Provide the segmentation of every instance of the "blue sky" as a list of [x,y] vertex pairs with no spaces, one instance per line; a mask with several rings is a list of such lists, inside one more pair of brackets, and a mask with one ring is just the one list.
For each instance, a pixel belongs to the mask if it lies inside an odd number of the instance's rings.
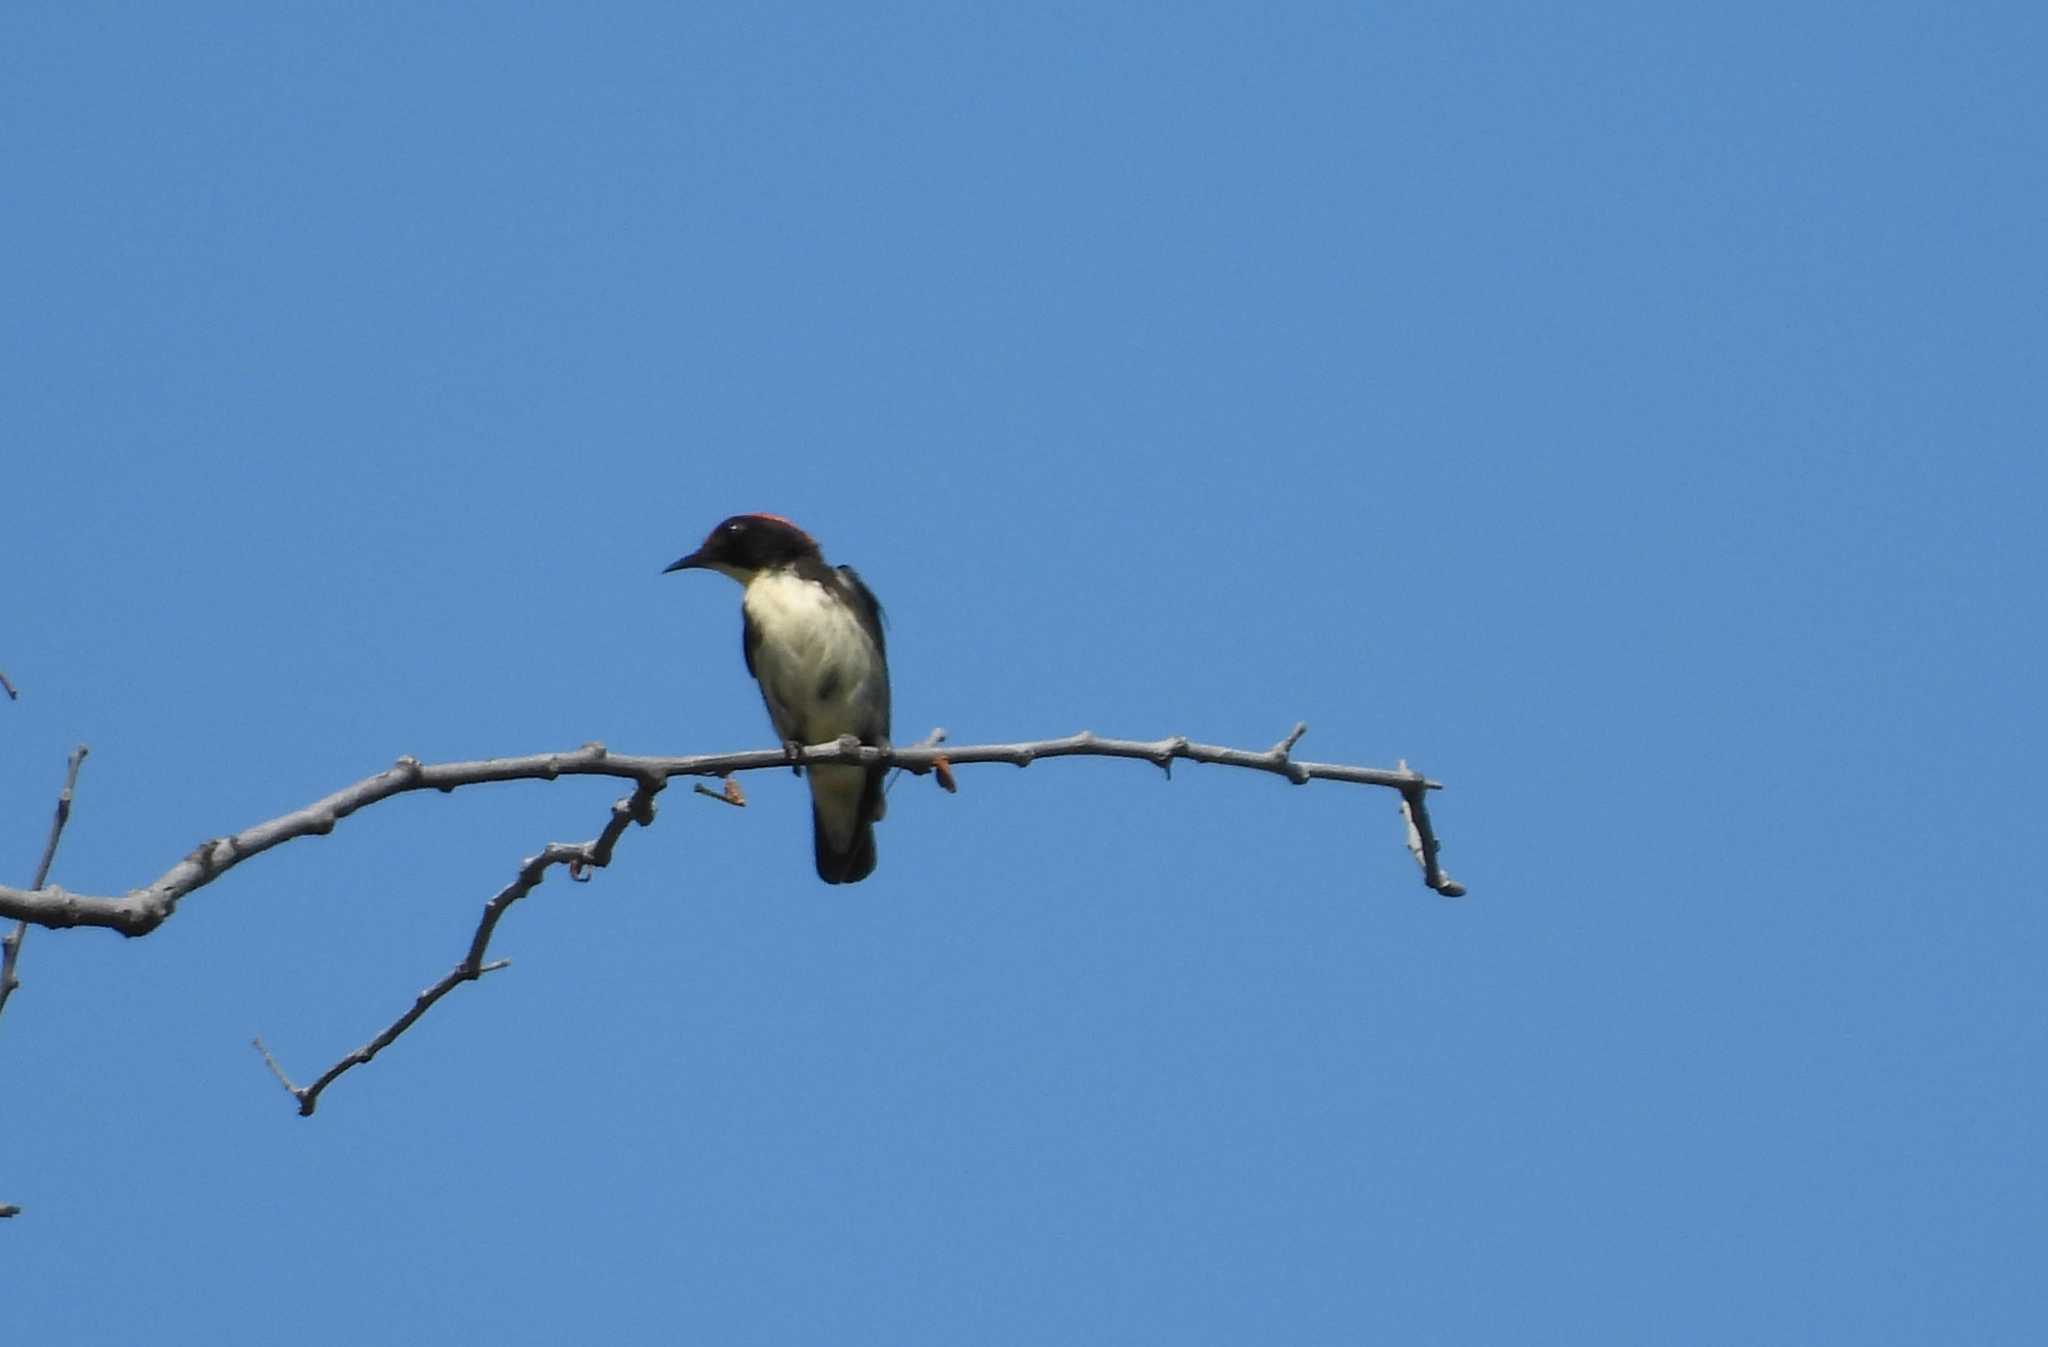
[[1384,792],[1096,761],[962,770],[959,796],[899,781],[869,883],[829,890],[811,875],[801,782],[757,775],[743,812],[673,791],[589,886],[550,879],[499,931],[510,969],[459,993],[302,1121],[247,1044],[259,1032],[302,1079],[370,1036],[461,955],[480,905],[542,843],[593,836],[616,787],[528,783],[390,802],[236,870],[147,939],[35,931],[0,1027],[4,1320],[21,1342],[706,1341],[741,1343],[2038,1343],[2046,1330],[2040,750],[2046,113],[2037,7],[1864,5],[704,6],[10,6],[0,18],[0,422],[9,504],[0,664],[23,691],[0,715],[0,874],[28,881],[70,745],[92,745],[55,880],[88,893],[140,886],[190,850],[388,765],[577,746],[668,754],[768,744],[724,580],[658,572],[731,511],[787,513],[863,572],[890,609],[899,737],[944,725],[960,743],[1096,732],[1264,747],[1305,719],[1305,757],[1426,769],[1461,902],[1422,889]]

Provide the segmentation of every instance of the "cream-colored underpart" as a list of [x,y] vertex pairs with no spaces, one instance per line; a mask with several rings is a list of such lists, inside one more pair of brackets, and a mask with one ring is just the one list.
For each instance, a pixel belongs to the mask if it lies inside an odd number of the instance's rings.
[[[862,671],[878,668],[882,662],[852,609],[819,583],[782,569],[759,572],[746,581],[742,607],[762,637],[754,652],[755,673],[777,703],[804,717],[800,724],[776,728],[805,745],[821,743],[861,731],[862,710],[874,696]],[[857,800],[866,782],[864,768],[832,766],[811,768],[812,791],[822,797]],[[819,702],[816,692],[834,670],[838,686],[830,701]],[[828,822],[853,819],[852,809],[824,811]],[[843,847],[852,833],[832,839]]]

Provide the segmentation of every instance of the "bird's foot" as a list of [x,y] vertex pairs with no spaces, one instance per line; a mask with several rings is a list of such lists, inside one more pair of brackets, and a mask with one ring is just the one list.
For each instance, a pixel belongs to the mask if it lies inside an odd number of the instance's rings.
[[805,746],[798,740],[790,739],[783,742],[782,747],[786,757],[791,762],[793,775],[801,776],[803,770],[801,762],[802,751]]

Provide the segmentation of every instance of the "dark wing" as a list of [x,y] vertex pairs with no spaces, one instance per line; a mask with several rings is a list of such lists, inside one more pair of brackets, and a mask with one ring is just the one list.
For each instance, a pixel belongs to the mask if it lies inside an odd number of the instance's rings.
[[761,632],[743,607],[743,656],[748,673],[758,680],[755,656],[762,639]]
[[796,738],[797,728],[793,720],[771,695],[767,684],[760,680],[756,667],[756,654],[762,640],[761,631],[743,609],[743,654],[749,674],[755,677],[772,724],[779,738],[786,743]]
[[[869,714],[872,718],[862,736],[865,742],[884,743],[889,739],[891,719],[891,699],[887,664],[883,609],[878,600],[852,567],[842,566],[836,568],[843,590],[851,602],[862,627],[871,638],[882,661],[879,680],[870,686]],[[869,802],[863,805],[863,817],[881,818],[879,786],[884,770],[876,767],[870,774]]]
[[836,568],[854,601],[863,626],[874,641],[877,649],[886,658],[883,611],[879,601],[852,567],[842,565]]

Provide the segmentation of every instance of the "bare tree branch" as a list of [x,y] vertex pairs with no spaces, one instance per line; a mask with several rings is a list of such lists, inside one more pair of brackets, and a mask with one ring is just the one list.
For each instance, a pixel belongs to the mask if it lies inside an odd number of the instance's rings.
[[[4,671],[0,671],[0,690],[3,690],[10,701],[18,700],[19,694],[15,686],[8,678]],[[13,1214],[10,1212],[0,1212],[0,1215]]]
[[[81,743],[69,756],[66,781],[59,795],[52,823],[36,873],[33,889],[41,890],[46,881],[63,831],[68,821],[79,771],[90,749]],[[4,1009],[9,998],[20,985],[16,972],[19,955],[29,922],[22,918],[5,937],[0,937],[0,1011]]]
[[0,918],[13,917],[49,927],[98,926],[139,937],[171,917],[181,899],[245,860],[295,838],[330,833],[338,821],[360,809],[396,795],[424,789],[447,791],[474,784],[526,779],[552,780],[565,776],[612,776],[651,786],[679,776],[715,776],[801,764],[889,764],[921,775],[945,764],[1007,763],[1021,767],[1046,758],[1089,756],[1139,759],[1167,769],[1175,759],[1265,771],[1299,784],[1319,780],[1387,787],[1414,798],[1441,785],[1409,770],[1296,761],[1290,754],[1298,732],[1265,751],[1202,745],[1179,736],[1153,741],[1106,739],[1085,731],[1065,738],[1009,744],[885,748],[860,745],[850,737],[797,750],[794,759],[782,748],[675,757],[614,755],[595,742],[571,752],[427,765],[407,756],[388,769],[304,807],[228,837],[208,840],[152,883],[118,898],[72,894],[56,886],[22,890],[0,886]]
[[515,879],[487,902],[465,958],[437,982],[419,994],[412,1006],[370,1041],[338,1061],[308,1086],[295,1085],[259,1037],[252,1043],[281,1084],[298,1102],[300,1116],[312,1116],[323,1091],[344,1073],[373,1059],[423,1016],[438,1001],[457,986],[508,966],[510,960],[483,961],[490,941],[503,914],[542,882],[549,867],[559,864],[569,865],[572,877],[579,877],[583,867],[602,868],[608,865],[617,842],[629,823],[652,824],[655,796],[665,787],[665,780],[642,780],[632,795],[614,802],[609,822],[597,838],[580,844],[550,843],[540,854],[524,859]]

